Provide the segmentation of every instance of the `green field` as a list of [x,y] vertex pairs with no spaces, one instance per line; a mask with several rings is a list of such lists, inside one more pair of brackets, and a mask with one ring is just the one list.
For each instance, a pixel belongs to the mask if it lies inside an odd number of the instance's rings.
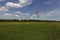
[[0,22],[0,40],[60,40],[60,22]]

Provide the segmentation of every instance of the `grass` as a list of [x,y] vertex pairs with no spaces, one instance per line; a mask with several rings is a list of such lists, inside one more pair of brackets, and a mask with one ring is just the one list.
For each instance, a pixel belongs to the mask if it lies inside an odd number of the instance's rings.
[[60,40],[60,23],[58,22],[0,22],[0,40]]

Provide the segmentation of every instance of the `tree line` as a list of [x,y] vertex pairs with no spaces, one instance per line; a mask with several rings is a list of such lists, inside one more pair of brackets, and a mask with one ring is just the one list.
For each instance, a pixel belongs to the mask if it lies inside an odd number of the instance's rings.
[[0,19],[0,22],[60,22],[60,21],[48,20],[24,20],[12,19],[14,20],[8,19]]

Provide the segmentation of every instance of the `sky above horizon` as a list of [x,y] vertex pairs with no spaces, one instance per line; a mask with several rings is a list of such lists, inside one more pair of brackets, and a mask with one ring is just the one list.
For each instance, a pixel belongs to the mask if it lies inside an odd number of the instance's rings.
[[[34,20],[38,19],[37,16],[39,15],[39,19],[42,20],[60,20],[60,0],[0,0],[0,19],[36,19]],[[34,13],[37,12],[38,11],[42,12],[42,13],[37,15],[37,14]]]

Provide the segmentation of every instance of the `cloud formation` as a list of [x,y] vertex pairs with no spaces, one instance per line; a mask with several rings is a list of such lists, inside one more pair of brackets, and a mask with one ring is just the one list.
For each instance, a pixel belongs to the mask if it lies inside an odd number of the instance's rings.
[[52,2],[48,1],[43,4],[52,4],[50,3]]
[[[11,8],[14,9],[15,8],[19,8],[27,6],[31,4],[32,4],[32,0],[19,0],[19,2],[17,3],[12,2],[8,2],[4,5],[6,6],[1,6],[0,9],[0,18],[7,19],[32,19],[37,20],[38,18],[36,14],[35,14],[24,13],[19,11],[15,12],[13,9],[14,13],[12,12],[11,14],[9,9]],[[44,20],[60,20],[60,10],[59,9],[55,9],[55,10],[48,11],[47,13],[43,13],[39,15],[39,19]],[[43,4],[48,4],[48,5],[54,2],[51,1],[48,1]],[[60,0],[58,3],[60,9]],[[2,1],[4,0],[0,0],[0,2]],[[54,1],[55,1],[56,0],[54,0]],[[24,11],[24,10],[23,9],[23,11]],[[7,13],[7,11],[8,11],[8,12]],[[31,13],[31,12],[30,11],[30,13]]]
[[0,8],[0,12],[5,12],[9,10],[5,7],[3,6],[1,7]]
[[41,17],[40,18],[40,19],[47,20],[60,20],[60,10],[56,9],[58,10],[54,10],[50,11]]
[[1,16],[0,17],[3,19],[21,19],[19,15],[17,14],[6,13]]
[[0,2],[1,2],[5,0],[0,0]]
[[11,2],[7,2],[6,5],[6,7],[11,8],[11,7],[16,8],[22,7],[22,5],[15,3]]
[[32,4],[32,0],[19,0],[19,3],[8,2],[6,3],[6,7],[10,7],[17,8],[26,6]]
[[[23,19],[27,19],[25,20],[32,19],[37,20],[38,18],[36,14],[29,15],[31,14],[27,13],[23,13],[19,11],[18,11],[14,13],[6,13],[1,16],[0,15],[1,18],[10,19],[21,19],[19,20]],[[60,20],[60,10],[51,10],[53,11],[49,11],[48,13],[43,13],[39,15],[39,19],[42,20],[56,20],[56,21]]]

